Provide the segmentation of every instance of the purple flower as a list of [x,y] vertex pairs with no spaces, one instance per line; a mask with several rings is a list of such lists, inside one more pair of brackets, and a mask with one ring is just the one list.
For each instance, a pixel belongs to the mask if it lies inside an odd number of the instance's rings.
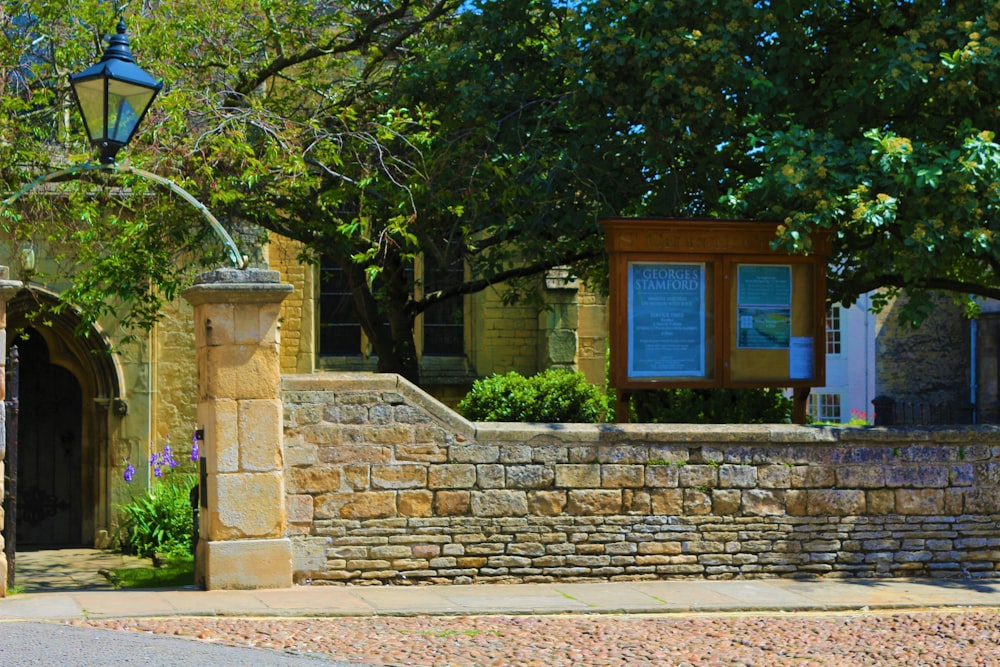
[[190,457],[192,462],[198,462],[199,454],[199,444],[198,433],[197,429],[193,432],[192,441],[192,446],[191,453]]
[[167,464],[171,469],[180,465],[178,461],[174,458],[172,449],[168,441],[164,446],[161,462],[161,464]]
[[154,466],[154,476],[158,478],[162,477],[162,470],[161,466],[157,464],[157,465]]
[[123,475],[125,482],[130,483],[133,481],[135,473],[135,467],[131,463],[127,463],[125,470]]

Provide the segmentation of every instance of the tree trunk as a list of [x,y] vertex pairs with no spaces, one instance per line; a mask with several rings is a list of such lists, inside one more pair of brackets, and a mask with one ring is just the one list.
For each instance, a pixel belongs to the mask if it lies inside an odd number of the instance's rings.
[[340,263],[348,278],[361,327],[368,338],[378,359],[377,370],[382,373],[398,373],[414,383],[419,383],[419,369],[414,336],[414,316],[409,313],[410,294],[412,289],[401,261],[387,261],[380,278],[387,298],[380,303],[386,311],[381,310],[369,283],[363,267],[348,259]]

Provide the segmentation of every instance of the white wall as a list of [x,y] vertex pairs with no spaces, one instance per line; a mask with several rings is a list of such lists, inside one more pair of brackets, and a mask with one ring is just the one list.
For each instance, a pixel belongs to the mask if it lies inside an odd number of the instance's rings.
[[870,295],[864,295],[850,308],[840,308],[841,342],[841,354],[828,354],[826,361],[827,386],[812,389],[813,401],[820,401],[823,394],[840,394],[840,422],[849,422],[853,416],[863,416],[870,424],[873,420],[873,407],[871,402],[875,395],[875,316],[869,312]]

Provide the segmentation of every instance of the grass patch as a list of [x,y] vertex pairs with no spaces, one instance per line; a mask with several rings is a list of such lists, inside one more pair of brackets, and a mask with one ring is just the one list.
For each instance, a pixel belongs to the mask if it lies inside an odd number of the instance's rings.
[[153,566],[134,568],[120,568],[100,571],[116,589],[168,588],[194,585],[194,558],[172,558],[166,560],[158,567]]

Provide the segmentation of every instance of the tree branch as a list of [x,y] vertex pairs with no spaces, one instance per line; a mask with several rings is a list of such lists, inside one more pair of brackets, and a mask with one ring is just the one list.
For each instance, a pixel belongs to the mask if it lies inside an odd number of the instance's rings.
[[995,287],[978,283],[948,278],[931,277],[915,281],[908,281],[900,274],[882,274],[868,279],[859,283],[851,283],[847,281],[832,282],[830,286],[834,288],[838,285],[850,288],[850,292],[860,295],[875,290],[886,287],[901,288],[914,288],[946,291],[979,296],[986,298],[1000,299],[1000,287]]
[[[293,54],[280,54],[261,69],[241,75],[233,91],[234,96],[244,96],[250,94],[266,81],[286,70],[318,58],[340,54],[362,51],[376,40],[377,33],[380,29],[404,18],[410,10],[413,0],[401,0],[399,6],[387,13],[372,18],[356,36],[343,42],[343,35],[339,34],[323,44],[318,44]],[[407,38],[419,31],[424,25],[439,18],[459,4],[456,0],[438,0],[425,16],[401,31],[383,47],[379,49],[383,54],[377,61],[383,60],[388,52],[396,48]],[[371,68],[370,63],[365,69],[367,74]]]
[[426,294],[423,299],[411,301],[408,308],[413,315],[417,315],[432,306],[448,299],[475,293],[497,284],[513,279],[536,275],[558,266],[575,263],[580,261],[592,259],[600,255],[602,251],[589,251],[538,262],[532,264],[513,268],[498,273],[488,277],[468,281],[458,285]]

